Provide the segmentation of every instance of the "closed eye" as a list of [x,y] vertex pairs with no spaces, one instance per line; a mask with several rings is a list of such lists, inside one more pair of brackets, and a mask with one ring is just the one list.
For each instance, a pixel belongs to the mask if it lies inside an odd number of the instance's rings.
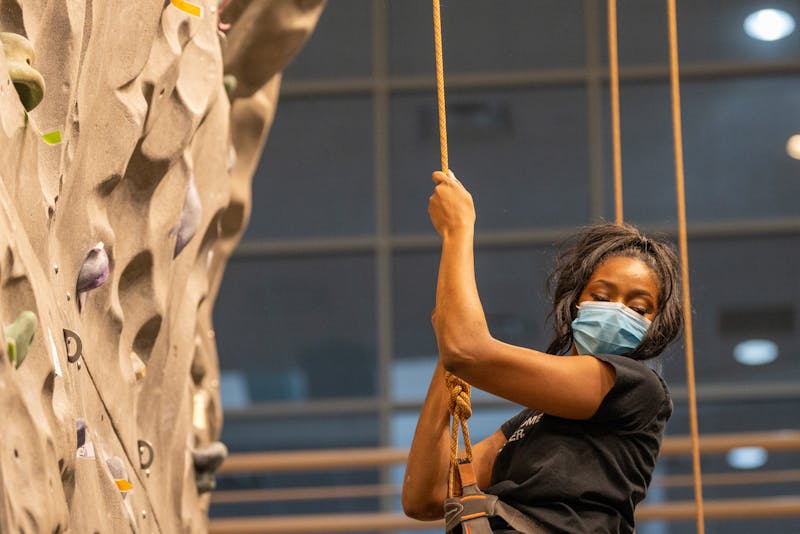
[[610,299],[606,296],[593,293],[592,292],[591,296],[594,301],[608,302]]

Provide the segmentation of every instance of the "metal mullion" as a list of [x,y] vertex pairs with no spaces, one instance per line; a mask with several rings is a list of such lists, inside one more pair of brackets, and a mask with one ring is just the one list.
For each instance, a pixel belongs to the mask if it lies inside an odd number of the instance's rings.
[[[232,256],[233,260],[259,259],[274,257],[299,257],[312,255],[343,254],[356,254],[383,248],[393,251],[415,252],[434,251],[440,247],[440,239],[432,234],[409,234],[378,239],[370,238],[334,239],[308,239],[277,241],[273,240],[251,240],[242,243]],[[693,240],[700,239],[793,236],[800,235],[800,217],[776,217],[765,219],[728,219],[694,222],[688,230],[689,236]],[[558,228],[537,228],[483,232],[476,235],[475,240],[477,247],[519,247],[549,245],[562,240],[574,232],[574,225]],[[646,233],[654,232],[668,236],[675,236],[675,225],[645,223],[637,225]]]
[[600,12],[600,0],[584,0],[584,19],[586,42],[586,67],[584,72],[585,78],[587,109],[588,161],[589,216],[592,222],[597,222],[603,219],[605,214],[604,183],[604,174],[602,95],[603,78],[601,74],[601,36],[600,27],[602,18]]
[[[375,259],[376,275],[377,356],[379,407],[379,443],[383,446],[388,446],[390,439],[390,427],[392,412],[390,384],[393,353],[391,216],[390,157],[390,95],[388,79],[389,63],[389,35],[388,0],[374,0],[372,19],[373,46],[372,65],[373,92],[374,156],[376,239]],[[380,482],[387,485],[391,479],[391,466],[381,467]],[[381,510],[391,509],[392,497],[384,496],[381,500]]]
[[[271,402],[254,404],[243,409],[225,410],[225,420],[262,419],[270,419],[313,416],[328,416],[371,413],[374,409],[374,402],[370,399],[330,399],[303,403],[291,402]],[[785,400],[800,399],[800,380],[778,380],[777,381],[751,382],[702,383],[698,385],[698,398],[706,402],[727,402]],[[516,406],[509,401],[496,397],[478,397],[471,400],[473,407],[486,409],[511,407]],[[391,405],[392,411],[417,412],[422,408],[422,400],[394,401]],[[676,404],[686,402],[687,395],[685,386],[673,384],[670,388],[672,399]]]
[[[558,85],[569,86],[584,85],[586,77],[586,68],[565,68],[561,69],[539,69],[447,74],[448,89],[482,89],[518,87],[529,88]],[[800,74],[800,61],[787,61],[767,63],[720,62],[691,63],[681,64],[681,78],[685,80],[704,79],[721,79],[735,77],[749,77]],[[358,77],[334,80],[319,79],[285,82],[281,92],[281,98],[299,98],[311,96],[328,96],[362,94],[371,94],[375,82],[373,78]],[[668,81],[669,75],[667,66],[641,64],[620,67],[620,82]],[[387,90],[391,93],[400,93],[430,91],[435,88],[435,82],[429,75],[387,76],[385,80]],[[597,65],[590,75],[605,83],[609,76],[599,59]],[[591,38],[587,24],[587,50],[599,48],[600,41]],[[599,34],[599,20],[591,33]],[[587,12],[585,23],[595,19]],[[595,4],[590,11],[599,11]],[[593,0],[583,0],[591,5]]]

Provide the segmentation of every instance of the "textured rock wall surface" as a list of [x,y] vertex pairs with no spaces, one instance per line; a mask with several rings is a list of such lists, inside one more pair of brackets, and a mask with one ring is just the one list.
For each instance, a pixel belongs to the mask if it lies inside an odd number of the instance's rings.
[[[0,438],[0,532],[203,532],[207,527],[208,494],[199,492],[192,451],[213,444],[221,430],[217,358],[211,312],[226,263],[249,218],[251,180],[274,113],[282,70],[305,42],[323,9],[324,0],[165,1],[161,0],[0,0],[0,31],[26,36],[35,54],[30,66],[41,74],[46,89],[40,104],[27,114],[12,79],[29,67],[16,63],[13,43],[0,52],[0,323],[0,400],[5,426]],[[38,318],[27,355],[18,368],[10,359],[28,344],[19,315],[28,309]]]

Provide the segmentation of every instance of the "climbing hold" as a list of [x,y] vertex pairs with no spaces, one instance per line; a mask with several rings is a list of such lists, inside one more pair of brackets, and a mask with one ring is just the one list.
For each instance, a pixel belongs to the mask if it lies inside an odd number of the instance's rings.
[[227,448],[224,443],[218,441],[200,449],[194,449],[192,453],[194,465],[196,469],[206,471],[216,471],[227,456],[228,452]]
[[19,368],[26,356],[29,348],[33,341],[34,336],[38,323],[37,316],[31,311],[26,310],[21,313],[13,323],[4,329],[4,335],[6,339],[8,353],[11,363],[15,365],[15,368]]
[[77,452],[76,457],[82,459],[94,459],[95,455],[92,442],[88,439],[86,423],[84,419],[78,418],[76,420],[77,442]]
[[146,365],[141,359],[136,352],[131,352],[130,355],[134,375],[137,381],[138,382],[145,378],[147,371]]
[[148,441],[144,440],[138,440],[137,444],[139,452],[140,460],[140,468],[147,470],[151,466],[154,460],[154,450],[152,446]]
[[228,159],[227,157],[226,169],[229,175],[235,167],[237,160],[237,153],[232,144],[229,146]]
[[0,42],[3,46],[8,66],[8,73],[26,111],[31,111],[43,100],[45,89],[45,84],[42,75],[32,67],[35,57],[33,47],[28,39],[16,33],[2,32],[0,36]]
[[84,446],[86,442],[86,422],[81,418],[76,419],[77,441],[77,447],[80,448]]
[[46,143],[50,145],[54,145],[58,144],[62,142],[62,138],[60,130],[56,130],[42,134],[42,138]]
[[177,8],[191,15],[198,17],[202,17],[202,6],[200,6],[185,0],[171,0],[172,5]]
[[129,482],[126,468],[122,459],[116,456],[111,456],[106,462],[108,468],[118,488],[123,494],[133,488],[132,484]]
[[[66,347],[67,359],[69,363],[77,363],[82,355],[82,342],[78,334],[68,329],[62,329]],[[70,354],[70,338],[75,342],[75,351]]]
[[236,90],[238,85],[238,81],[236,77],[232,74],[228,74],[223,77],[223,81],[226,92],[230,98]]
[[216,477],[214,473],[202,472],[196,471],[196,486],[199,494],[205,493],[216,490]]
[[194,175],[192,173],[189,178],[189,183],[185,197],[180,220],[176,226],[170,232],[170,236],[176,236],[173,258],[177,256],[194,236],[200,224],[202,217],[202,206],[198,190],[196,186]]
[[127,472],[124,463],[118,456],[113,456],[107,459],[106,463],[112,476],[115,480],[120,479],[127,479]]
[[88,253],[80,269],[77,280],[76,291],[79,297],[80,306],[82,307],[85,302],[85,293],[100,286],[105,282],[109,275],[109,259],[104,247],[103,242],[98,242]]
[[198,430],[204,430],[208,427],[206,408],[209,401],[209,394],[204,390],[199,390],[193,397],[193,426]]
[[47,334],[50,351],[54,366],[54,372],[57,377],[62,377],[63,375],[54,338],[52,332],[50,328],[47,328]]
[[216,488],[216,482],[215,473],[226,457],[228,453],[227,447],[221,442],[214,442],[206,447],[199,449],[194,449],[192,453],[195,470],[197,488],[199,493],[203,493],[211,491]]

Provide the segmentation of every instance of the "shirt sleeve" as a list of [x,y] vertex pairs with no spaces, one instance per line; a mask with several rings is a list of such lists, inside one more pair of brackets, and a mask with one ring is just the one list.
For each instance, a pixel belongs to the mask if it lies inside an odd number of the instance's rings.
[[596,413],[588,421],[614,425],[625,430],[641,429],[650,423],[656,416],[670,401],[669,393],[664,383],[654,371],[639,361],[624,356],[610,355],[597,355],[596,358],[612,366],[615,372],[615,383],[602,402]]
[[532,413],[532,410],[528,409],[524,409],[516,415],[511,418],[501,425],[501,430],[507,440]]

